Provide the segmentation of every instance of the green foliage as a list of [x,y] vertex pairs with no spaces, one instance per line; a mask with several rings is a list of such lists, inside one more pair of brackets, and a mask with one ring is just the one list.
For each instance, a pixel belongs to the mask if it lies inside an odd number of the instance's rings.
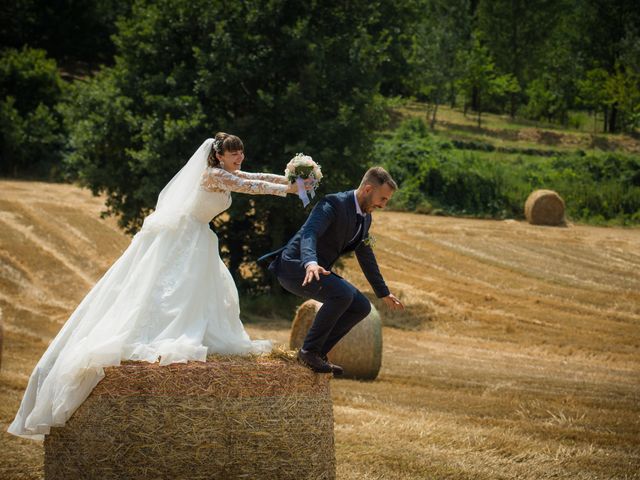
[[[495,62],[497,74],[511,74],[519,86],[526,88],[531,80],[539,76],[546,63],[545,53],[554,43],[549,41],[562,21],[572,9],[571,0],[479,0],[477,10],[477,32]],[[511,102],[510,111],[512,115],[517,111],[520,102],[524,100],[516,91],[509,98]]]
[[460,70],[457,85],[465,95],[468,102],[473,102],[478,114],[478,126],[481,126],[481,114],[491,100],[499,99],[508,95],[518,93],[520,88],[512,74],[497,75],[494,62],[487,47],[481,44],[479,38],[473,37],[472,48],[468,51],[458,51],[458,61]]
[[58,72],[56,62],[48,58],[44,50],[30,49],[25,47],[19,50],[15,49],[5,49],[0,56],[0,91],[5,95],[17,95],[16,107],[22,115],[33,110],[41,103],[51,107],[58,101],[61,95],[63,84]]
[[598,156],[594,155],[562,159],[556,158],[550,165],[541,183],[550,184],[561,193],[569,206],[568,211],[572,218],[597,224],[606,223],[625,225],[640,223],[640,185],[639,181],[640,163],[637,158],[621,155],[608,154]]
[[608,72],[600,67],[587,71],[583,79],[579,79],[577,83],[579,92],[578,101],[581,105],[594,110],[604,110],[607,103],[607,96],[605,87],[609,77]]
[[533,190],[543,188],[555,190],[565,199],[568,215],[572,220],[599,223],[640,224],[640,160],[636,156],[615,154],[585,155],[579,152],[569,155],[549,157],[534,157],[518,156],[511,162],[501,161],[490,154],[483,155],[455,149],[450,143],[437,140],[429,132],[423,121],[415,119],[404,123],[392,134],[380,137],[375,144],[374,161],[385,166],[400,184],[400,189],[394,197],[392,207],[405,210],[499,218],[522,218],[525,199]]
[[63,134],[60,116],[56,111],[57,102],[62,98],[64,87],[58,72],[56,62],[46,57],[46,51],[24,48],[20,50],[6,49],[0,55],[0,173],[13,175],[42,176],[55,175],[60,166]]
[[392,207],[409,210],[425,209],[425,205],[431,205],[434,209],[453,214],[473,214],[491,216],[505,216],[504,207],[508,201],[504,196],[505,171],[498,164],[485,162],[475,155],[455,150],[451,144],[435,140],[427,131],[426,125],[418,118],[406,122],[388,139],[379,139],[376,143],[374,153],[375,161],[384,165],[400,185],[400,190],[394,195]]
[[546,76],[534,80],[530,83],[526,91],[528,99],[528,103],[523,110],[524,115],[528,118],[538,120],[546,119],[550,121],[558,117],[562,117],[567,112],[568,108],[561,93],[555,88],[557,84],[553,83],[550,77]]
[[623,131],[632,131],[640,125],[640,72],[628,67],[617,64],[612,74],[601,68],[592,69],[587,72],[584,79],[578,81],[579,97],[580,103],[588,108],[606,113],[614,108],[619,116],[618,124]]
[[[294,2],[258,0],[251,2],[165,0],[135,2],[131,16],[121,20],[114,40],[117,47],[116,66],[103,70],[96,78],[78,85],[64,111],[70,131],[71,153],[66,160],[81,180],[95,191],[108,194],[110,212],[120,215],[121,224],[131,232],[136,231],[146,211],[154,205],[159,191],[203,140],[220,130],[237,134],[244,140],[247,151],[246,170],[282,172],[287,161],[297,152],[309,154],[322,164],[326,175],[321,188],[326,192],[353,187],[364,170],[371,143],[371,133],[383,119],[381,104],[376,94],[381,79],[380,66],[386,58],[384,36],[373,38],[372,31],[380,32],[386,20],[380,16],[380,2]],[[300,226],[306,214],[296,199],[259,198],[239,195],[234,198],[229,221],[216,220],[216,230],[224,243],[231,270],[240,284],[239,269],[272,248],[280,245]],[[252,285],[260,285],[260,270],[244,280]]]
[[545,47],[539,58],[541,64],[536,73],[531,72],[526,90],[527,104],[519,113],[523,113],[527,118],[538,120],[544,119],[566,125],[569,123],[569,110],[575,106],[578,92],[576,82],[583,74],[583,66],[575,59],[573,45],[576,41],[576,32],[571,28],[572,14],[564,14],[555,24],[556,28],[549,33],[545,42]]
[[115,22],[118,17],[129,12],[132,0],[84,0],[80,2],[73,0],[8,0],[3,3],[3,13],[0,17],[0,44],[10,47],[21,48],[26,45],[33,48],[46,49],[48,55],[63,63],[72,62],[88,62],[94,64],[98,62],[111,62],[114,51],[110,37],[115,31]]
[[385,21],[378,21],[370,29],[371,36],[385,48],[376,52],[383,55],[380,67],[381,80],[380,87],[380,92],[386,97],[415,95],[413,82],[416,75],[414,67],[410,60],[410,53],[415,42],[415,25],[425,18],[424,7],[425,0],[404,0],[393,2],[385,1],[377,3],[378,7],[378,17]]
[[[483,97],[474,86],[471,97],[464,77],[469,77],[468,70],[458,77],[458,85],[475,110],[507,111],[513,116],[519,114],[535,120],[545,119],[567,125],[570,119],[569,111],[580,104],[603,114],[605,132],[633,131],[638,127],[637,74],[640,70],[640,11],[633,0],[604,1],[600,0],[533,0],[480,0],[477,4],[474,32],[494,66],[479,73],[485,83],[489,82],[492,75],[512,74],[520,90],[511,90],[499,100]],[[593,76],[596,71],[605,73],[609,77],[607,99],[601,98],[594,82],[601,79]],[[482,57],[481,52],[473,53],[477,48],[473,45],[467,53],[458,53],[470,57]],[[479,61],[487,66],[489,62]]]
[[[604,132],[631,131],[638,126],[636,113],[639,107],[637,101],[637,92],[640,87],[638,80],[638,72],[640,72],[640,11],[635,0],[617,0],[613,1],[593,0],[583,0],[579,4],[574,25],[582,34],[576,41],[575,57],[584,61],[586,71],[605,70],[607,77],[604,104]],[[597,95],[587,95],[587,99],[597,99]],[[637,102],[629,105],[629,101]],[[600,81],[602,76],[598,74]],[[587,81],[591,80],[588,76]]]
[[620,118],[618,122],[622,131],[631,131],[640,125],[640,72],[622,66],[617,63],[614,73],[609,76],[605,84],[606,100],[606,104],[618,111]]
[[406,82],[411,85],[411,91],[421,99],[426,100],[432,105],[432,116],[431,125],[433,129],[436,118],[437,106],[451,99],[457,72],[456,52],[465,47],[470,34],[471,18],[471,12],[468,0],[445,1],[441,0],[427,0],[422,3],[408,58],[412,73]]

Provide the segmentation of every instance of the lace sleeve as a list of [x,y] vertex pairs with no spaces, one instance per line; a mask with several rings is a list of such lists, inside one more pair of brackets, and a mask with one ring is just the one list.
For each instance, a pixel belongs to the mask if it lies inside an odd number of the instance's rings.
[[288,185],[290,183],[285,176],[273,174],[265,173],[259,173],[247,172],[238,170],[234,173],[238,176],[245,179],[256,180],[260,180],[268,182],[273,183],[284,185]]
[[266,181],[255,179],[242,178],[219,168],[209,168],[202,174],[201,186],[204,190],[212,192],[221,192],[230,191],[255,195],[268,194],[282,196],[287,196],[288,186],[281,184],[276,184]]

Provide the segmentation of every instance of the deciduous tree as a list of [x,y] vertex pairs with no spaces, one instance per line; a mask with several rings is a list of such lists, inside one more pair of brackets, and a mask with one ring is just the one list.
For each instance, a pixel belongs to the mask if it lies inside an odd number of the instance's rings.
[[[384,26],[388,19],[380,17],[380,1],[320,2],[273,0],[234,2],[195,0],[136,1],[131,16],[121,21],[115,40],[117,51],[116,64],[78,88],[66,111],[71,133],[72,152],[67,159],[82,180],[96,192],[107,193],[109,212],[120,215],[121,223],[131,233],[138,228],[145,213],[154,206],[159,191],[204,139],[219,130],[238,134],[247,144],[246,170],[282,172],[289,158],[299,151],[311,155],[323,166],[326,175],[320,193],[352,187],[366,167],[373,132],[383,115],[376,97],[381,79],[380,68],[386,54]],[[222,238],[231,269],[240,283],[239,271],[249,272],[245,280],[259,286],[261,272],[255,269],[254,258],[280,245],[300,226],[306,214],[296,199],[257,198],[237,195],[229,212],[229,219],[216,219],[216,229]]]

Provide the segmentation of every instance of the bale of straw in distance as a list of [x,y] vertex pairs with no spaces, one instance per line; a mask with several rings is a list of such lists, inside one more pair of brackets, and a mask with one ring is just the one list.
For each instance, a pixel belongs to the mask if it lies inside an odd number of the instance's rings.
[[53,428],[45,438],[45,479],[222,479],[335,479],[335,458],[332,403],[327,375],[315,374],[298,364],[293,358],[272,357],[212,357],[206,362],[193,362],[163,366],[141,362],[125,362],[121,366],[105,368],[105,377],[63,427]]
[[525,217],[530,224],[537,225],[562,226],[566,226],[565,213],[565,204],[563,200],[557,192],[550,190],[535,190],[530,194],[525,203]]
[[[330,361],[344,368],[344,378],[353,378],[367,380],[372,380],[376,378],[380,370],[382,358],[382,330],[380,317],[373,304],[370,314],[360,322],[329,352],[328,357]],[[317,312],[323,304],[314,300],[308,300],[298,308],[292,327],[290,338],[290,348],[295,349],[301,347],[305,337],[315,318]]]

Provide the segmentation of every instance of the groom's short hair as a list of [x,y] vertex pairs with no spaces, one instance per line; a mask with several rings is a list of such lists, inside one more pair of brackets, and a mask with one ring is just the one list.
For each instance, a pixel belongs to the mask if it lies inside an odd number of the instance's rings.
[[396,183],[388,172],[383,168],[379,166],[370,168],[363,176],[360,186],[362,187],[366,184],[370,184],[377,187],[381,186],[384,184],[386,184],[395,191],[399,188]]

